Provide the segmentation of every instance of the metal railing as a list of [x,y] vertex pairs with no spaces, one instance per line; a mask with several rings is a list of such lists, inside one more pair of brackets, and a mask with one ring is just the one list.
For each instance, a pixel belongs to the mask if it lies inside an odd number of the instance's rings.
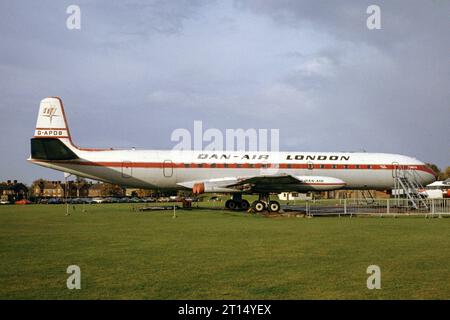
[[406,198],[400,199],[393,198],[385,199],[375,199],[370,203],[364,203],[365,199],[338,199],[295,201],[295,202],[290,201],[289,204],[282,205],[282,209],[286,212],[296,212],[303,213],[308,216],[323,215],[346,215],[351,216],[355,215],[392,216],[414,216],[435,217],[450,216],[450,198],[436,199],[422,199],[425,205],[417,208],[411,205],[410,200]]

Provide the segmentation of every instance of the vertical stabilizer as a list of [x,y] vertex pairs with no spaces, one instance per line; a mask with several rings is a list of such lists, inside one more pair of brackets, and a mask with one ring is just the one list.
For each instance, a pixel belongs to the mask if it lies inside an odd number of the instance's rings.
[[40,103],[40,106],[38,115],[34,137],[37,138],[59,138],[63,140],[66,139],[70,142],[71,138],[62,102],[60,98],[54,97],[44,98]]

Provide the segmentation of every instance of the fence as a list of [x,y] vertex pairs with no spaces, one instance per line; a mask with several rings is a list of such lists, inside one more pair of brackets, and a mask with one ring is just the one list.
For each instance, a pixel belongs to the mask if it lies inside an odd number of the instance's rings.
[[398,216],[403,215],[415,215],[429,217],[435,217],[450,216],[450,199],[424,199],[424,206],[417,208],[413,207],[408,199],[374,199],[370,200],[364,199],[335,199],[323,200],[291,201],[282,206],[284,211],[298,211],[312,216],[317,215],[347,215],[351,216],[356,215]]

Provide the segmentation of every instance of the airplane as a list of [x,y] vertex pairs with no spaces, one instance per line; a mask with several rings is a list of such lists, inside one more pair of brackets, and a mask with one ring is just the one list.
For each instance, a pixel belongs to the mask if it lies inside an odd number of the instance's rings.
[[[256,212],[269,211],[277,213],[280,209],[280,203],[270,200],[270,195],[285,192],[327,191],[345,189],[391,190],[395,184],[396,173],[400,168],[414,173],[421,184],[426,185],[436,180],[435,172],[424,163],[414,158],[402,155],[381,153],[321,152],[206,151],[202,150],[151,150],[91,149],[78,147],[72,141],[62,101],[59,97],[49,97],[41,100],[34,136],[31,140],[31,157],[27,160],[34,164],[72,174],[78,176],[128,187],[165,190],[191,190],[194,194],[211,193],[217,192],[231,194],[231,198],[225,204],[226,208],[234,210],[247,210],[251,207]],[[258,199],[251,204],[241,196],[245,194],[258,194]]]

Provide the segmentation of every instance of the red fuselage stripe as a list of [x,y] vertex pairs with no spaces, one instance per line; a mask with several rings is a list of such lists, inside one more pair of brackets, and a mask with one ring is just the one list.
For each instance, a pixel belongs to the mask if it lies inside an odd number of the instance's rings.
[[[88,166],[118,167],[131,168],[178,168],[193,169],[198,168],[213,169],[215,168],[220,169],[224,168],[235,169],[273,169],[277,168],[282,169],[321,169],[358,170],[393,170],[397,167],[389,163],[385,165],[381,164],[329,164],[289,164],[285,163],[277,164],[268,164],[254,163],[256,164],[246,163],[241,164],[233,163],[228,164],[224,163],[211,164],[209,163],[182,163],[160,162],[100,162],[78,161],[42,161],[45,162],[66,163],[70,164]],[[434,172],[426,166],[422,165],[402,165],[404,169],[423,171],[434,175]]]

